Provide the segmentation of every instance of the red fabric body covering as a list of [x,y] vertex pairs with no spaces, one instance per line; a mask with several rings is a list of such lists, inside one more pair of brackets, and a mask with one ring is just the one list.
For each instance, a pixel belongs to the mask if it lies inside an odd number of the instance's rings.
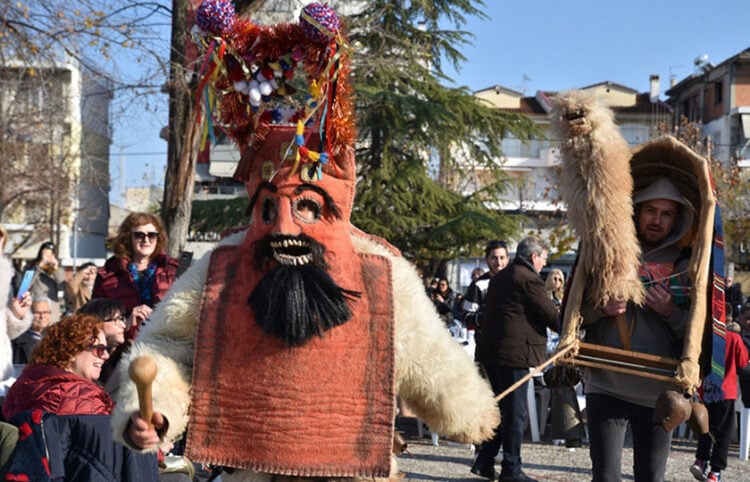
[[204,290],[194,361],[192,399],[186,455],[192,460],[269,473],[321,477],[342,476],[381,477],[390,475],[395,396],[393,310],[390,264],[386,258],[370,255],[357,255],[350,244],[347,257],[338,248],[336,256],[325,257],[331,268],[329,273],[341,287],[362,292],[362,297],[349,303],[353,316],[349,321],[299,347],[289,348],[280,340],[266,335],[254,321],[254,314],[246,300],[262,275],[253,265],[252,245],[247,243],[241,246],[221,247],[214,252]]

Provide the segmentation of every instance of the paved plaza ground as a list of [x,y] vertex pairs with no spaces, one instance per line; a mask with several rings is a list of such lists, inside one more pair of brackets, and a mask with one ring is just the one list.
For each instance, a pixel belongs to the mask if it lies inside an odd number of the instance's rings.
[[[423,439],[417,436],[415,419],[401,419],[397,424],[397,429],[403,433],[409,445],[408,453],[401,455],[398,459],[400,470],[408,481],[426,481],[478,482],[486,479],[475,476],[469,472],[475,453],[466,445],[457,444],[441,439],[438,446],[433,446],[428,433]],[[548,440],[537,443],[525,441],[522,451],[525,473],[541,481],[590,481],[591,477],[588,445],[571,451],[563,446],[556,446]],[[666,482],[687,482],[695,480],[689,472],[689,468],[693,461],[697,442],[694,440],[674,439],[668,463]],[[750,461],[743,461],[738,459],[738,444],[733,444],[730,448],[728,467],[722,474],[722,482],[750,481]],[[632,448],[626,447],[623,454],[623,480],[633,480],[632,463]]]

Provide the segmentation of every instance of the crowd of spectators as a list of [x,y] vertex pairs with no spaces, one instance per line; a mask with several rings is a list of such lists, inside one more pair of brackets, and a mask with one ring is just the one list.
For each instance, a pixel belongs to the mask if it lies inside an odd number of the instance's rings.
[[[0,428],[0,477],[15,480],[31,480],[77,473],[80,480],[100,480],[84,474],[109,473],[113,480],[182,480],[171,475],[160,478],[156,454],[144,456],[113,442],[109,419],[114,404],[112,396],[120,384],[114,375],[119,360],[175,279],[178,262],[166,255],[167,238],[159,217],[148,213],[131,213],[122,223],[113,244],[114,255],[100,267],[88,262],[78,266],[66,281],[53,242],[42,242],[36,257],[18,272],[2,253],[7,233],[0,227],[0,300],[4,305],[0,312],[2,356],[0,362],[4,382]],[[30,427],[30,435],[19,440],[17,426]],[[49,463],[38,456],[49,451]],[[65,441],[60,444],[50,444],[50,440]]]

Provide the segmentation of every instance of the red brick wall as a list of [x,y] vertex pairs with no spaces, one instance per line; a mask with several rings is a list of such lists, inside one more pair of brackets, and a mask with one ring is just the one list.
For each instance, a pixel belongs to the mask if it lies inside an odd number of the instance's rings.
[[735,106],[750,106],[750,66],[746,65],[738,66],[736,67],[735,86],[734,85],[735,92]]

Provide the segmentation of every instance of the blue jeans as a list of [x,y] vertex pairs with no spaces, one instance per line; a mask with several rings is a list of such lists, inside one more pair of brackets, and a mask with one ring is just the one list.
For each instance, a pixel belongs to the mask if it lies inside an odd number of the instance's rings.
[[[522,462],[520,452],[528,416],[527,397],[528,381],[503,398],[499,403],[501,415],[501,424],[493,439],[483,443],[477,457],[477,461],[480,465],[494,467],[494,460],[502,444],[503,454],[501,474],[505,476],[517,476],[521,474]],[[529,373],[529,368],[515,368],[503,367],[492,364],[485,364],[484,368],[493,390],[496,396],[502,392]]]
[[671,447],[671,431],[667,431],[661,426],[653,422],[654,409],[630,403],[608,395],[594,393],[586,395],[590,445],[590,457],[592,461],[593,482],[607,482],[620,481],[622,477],[621,458],[628,422],[631,427],[633,438],[634,464],[634,478],[636,482],[663,482],[668,457]]

